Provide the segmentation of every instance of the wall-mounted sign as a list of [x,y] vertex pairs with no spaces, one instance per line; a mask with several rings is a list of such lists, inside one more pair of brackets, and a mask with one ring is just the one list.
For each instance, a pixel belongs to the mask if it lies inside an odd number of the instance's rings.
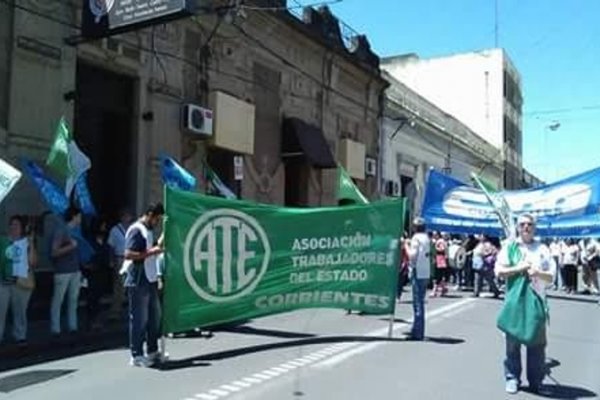
[[90,38],[99,38],[138,29],[148,25],[159,24],[171,20],[191,15],[196,10],[197,0],[83,0],[82,17],[82,36]]

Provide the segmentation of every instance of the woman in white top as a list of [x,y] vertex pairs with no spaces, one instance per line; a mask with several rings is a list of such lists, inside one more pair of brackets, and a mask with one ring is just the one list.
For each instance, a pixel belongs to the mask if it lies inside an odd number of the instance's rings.
[[19,345],[25,345],[27,333],[27,309],[33,288],[21,282],[26,282],[31,269],[35,266],[37,259],[32,242],[26,236],[26,222],[24,218],[20,216],[12,216],[9,221],[9,228],[8,233],[10,244],[6,249],[5,254],[1,255],[7,258],[11,267],[7,274],[3,274],[0,284],[0,342],[3,340],[5,324],[9,303],[12,312],[13,332],[13,336]]
[[566,288],[567,293],[573,293],[577,291],[577,268],[579,260],[580,254],[580,250],[578,244],[572,239],[567,239],[566,245],[563,249],[563,264],[565,279],[564,283]]

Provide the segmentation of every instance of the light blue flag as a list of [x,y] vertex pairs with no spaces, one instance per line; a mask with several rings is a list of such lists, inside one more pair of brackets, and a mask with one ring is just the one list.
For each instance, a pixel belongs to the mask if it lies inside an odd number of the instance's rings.
[[84,237],[80,227],[70,229],[70,233],[77,243],[77,248],[79,255],[81,264],[89,264],[92,260],[96,252],[92,246]]
[[32,181],[47,205],[53,213],[63,215],[69,206],[69,201],[62,188],[48,177],[45,173],[42,168],[32,161],[24,158],[21,163],[24,171]]
[[194,191],[197,181],[195,177],[172,158],[164,154],[160,155],[160,168],[162,181],[167,186],[177,189],[187,191]]
[[92,200],[87,183],[87,172],[85,172],[79,176],[75,184],[74,190],[75,196],[75,200],[79,209],[81,210],[83,214],[90,216],[96,216],[97,212]]

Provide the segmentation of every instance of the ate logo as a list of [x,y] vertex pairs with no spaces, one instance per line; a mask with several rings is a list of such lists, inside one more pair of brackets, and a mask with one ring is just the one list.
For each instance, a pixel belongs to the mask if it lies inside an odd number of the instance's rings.
[[113,7],[116,0],[89,0],[89,6],[91,11],[95,18],[95,23],[99,23],[101,18],[105,15],[108,14]]
[[260,281],[267,268],[269,262],[271,251],[270,245],[265,232],[256,219],[240,211],[229,209],[217,209],[205,213],[193,224],[187,235],[184,246],[184,271],[187,282],[191,287],[202,299],[212,302],[224,302],[236,299],[251,293]]

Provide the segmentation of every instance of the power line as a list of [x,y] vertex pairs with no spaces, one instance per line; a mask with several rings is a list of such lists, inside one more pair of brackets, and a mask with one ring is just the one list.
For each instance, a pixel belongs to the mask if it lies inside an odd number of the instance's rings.
[[591,105],[575,107],[567,108],[540,110],[532,111],[524,113],[524,115],[535,115],[552,114],[567,113],[581,111],[585,111],[600,110],[600,104],[598,105]]
[[378,113],[378,110],[372,108],[367,104],[365,104],[343,93],[338,90],[324,84],[323,82],[295,64],[266,45],[261,41],[248,33],[240,26],[234,22],[231,24],[243,35],[274,57],[281,61],[285,65],[295,70],[316,83],[321,87],[330,91],[359,107],[363,107],[372,112]]
[[[71,22],[65,21],[61,19],[50,16],[41,12],[28,7],[26,7],[16,3],[15,1],[4,0],[0,0],[0,3],[3,3],[13,8],[18,9],[45,19],[59,24],[71,28],[80,30],[81,26],[78,25]],[[60,2],[64,5],[65,3]]]
[[291,10],[303,8],[308,7],[323,6],[335,4],[342,2],[344,0],[332,0],[328,1],[324,1],[311,3],[304,5],[296,1],[297,6],[285,7],[252,6],[246,5],[241,5],[240,8],[248,10],[261,11],[276,11]]

